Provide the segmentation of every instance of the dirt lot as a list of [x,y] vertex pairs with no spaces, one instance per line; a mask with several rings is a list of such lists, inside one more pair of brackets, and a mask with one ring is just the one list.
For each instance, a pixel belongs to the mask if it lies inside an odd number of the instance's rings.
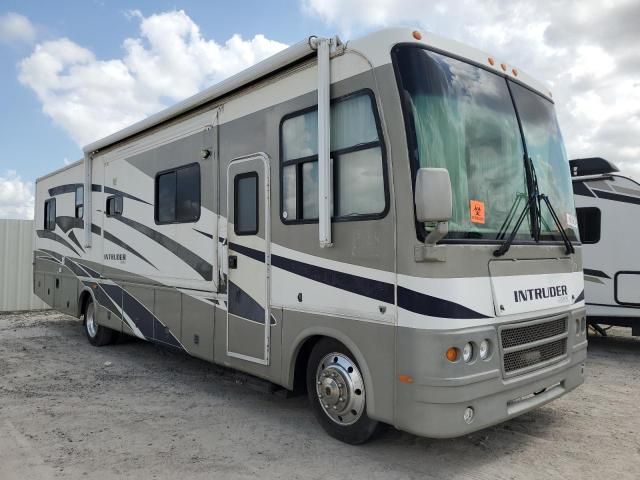
[[346,446],[325,435],[312,417],[303,397],[285,399],[255,391],[235,383],[229,373],[205,362],[134,340],[103,348],[91,347],[84,337],[79,320],[52,312],[0,316],[0,479],[77,478],[117,478],[246,479],[250,478],[323,479],[468,478],[473,479],[640,478],[640,338],[631,338],[626,330],[615,330],[608,339],[591,337],[586,384],[560,400],[506,423],[457,440],[436,440],[421,438],[389,429],[378,440],[361,447]]

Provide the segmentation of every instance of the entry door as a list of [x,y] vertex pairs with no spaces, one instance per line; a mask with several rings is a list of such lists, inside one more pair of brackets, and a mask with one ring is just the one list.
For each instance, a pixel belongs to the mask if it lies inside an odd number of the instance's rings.
[[269,347],[271,319],[269,306],[270,224],[269,220],[270,204],[269,160],[266,154],[259,153],[236,159],[229,164],[227,175],[228,300],[227,321],[227,355],[265,365],[269,365]]

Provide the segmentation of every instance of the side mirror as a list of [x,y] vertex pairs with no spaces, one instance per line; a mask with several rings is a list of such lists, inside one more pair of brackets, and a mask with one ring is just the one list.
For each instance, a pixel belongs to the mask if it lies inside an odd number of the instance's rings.
[[416,217],[419,222],[448,222],[452,216],[452,189],[448,170],[441,168],[420,168],[417,172],[414,198],[416,211]]

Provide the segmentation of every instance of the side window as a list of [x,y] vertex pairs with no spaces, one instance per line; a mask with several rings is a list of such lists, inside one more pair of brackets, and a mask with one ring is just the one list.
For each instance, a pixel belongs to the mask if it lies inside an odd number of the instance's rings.
[[106,207],[105,211],[107,216],[111,216],[122,215],[123,211],[123,197],[119,195],[113,195],[106,198]]
[[[331,106],[331,161],[333,181],[333,219],[352,219],[377,217],[383,215],[387,209],[386,176],[383,163],[383,151],[373,99],[369,92],[360,92],[334,101]],[[317,108],[286,117],[281,124],[281,218],[287,223],[318,220]]]
[[582,208],[577,208],[576,211],[581,242],[587,244],[591,244],[598,243],[600,239],[601,229],[601,211],[595,207],[586,207]]
[[56,199],[52,198],[45,201],[44,208],[44,229],[47,230],[51,230],[51,231],[55,230],[56,220]]
[[201,202],[200,179],[200,167],[197,163],[162,172],[156,176],[155,189],[155,220],[157,224],[180,223],[196,222],[200,217]]
[[77,186],[75,193],[75,218],[83,218],[84,191],[84,186]]
[[234,179],[234,231],[236,235],[254,235],[258,233],[259,217],[258,182],[258,176],[256,172],[237,175]]

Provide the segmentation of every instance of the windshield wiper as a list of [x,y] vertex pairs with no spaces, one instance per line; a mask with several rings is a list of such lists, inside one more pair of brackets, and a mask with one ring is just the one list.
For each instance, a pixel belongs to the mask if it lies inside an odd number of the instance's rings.
[[498,249],[494,250],[493,255],[497,257],[504,255],[510,248],[519,230],[522,223],[531,210],[535,204],[538,196],[534,191],[529,197],[528,200],[520,214],[517,221],[508,238],[502,243]]
[[[566,248],[566,254],[571,254],[575,253],[575,249],[573,245],[562,226],[556,212],[551,203],[547,195],[543,194],[538,195],[542,201],[546,204],[550,212],[556,226],[561,236]],[[538,213],[540,220],[542,217],[541,208]]]

